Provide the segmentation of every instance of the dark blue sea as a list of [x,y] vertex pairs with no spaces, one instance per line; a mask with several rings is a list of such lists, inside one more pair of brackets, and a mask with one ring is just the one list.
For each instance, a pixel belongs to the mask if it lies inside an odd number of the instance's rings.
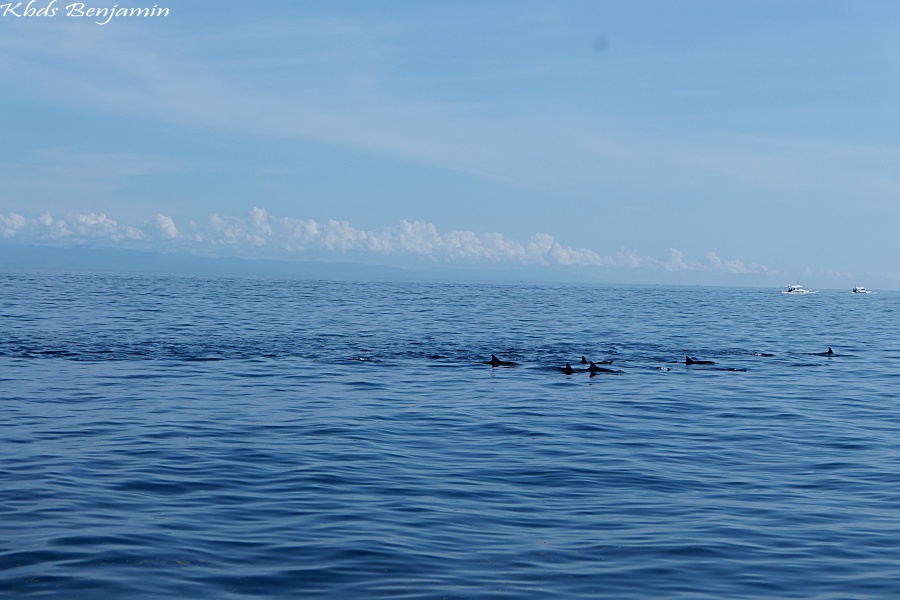
[[[900,292],[857,295],[839,289],[792,297],[771,289],[640,286],[352,282],[147,275],[0,273],[0,593],[1,598],[405,598],[685,598],[900,598]],[[566,361],[580,370],[582,354],[613,372],[562,374]],[[491,353],[517,366],[492,368]],[[685,366],[685,355],[716,363]]]

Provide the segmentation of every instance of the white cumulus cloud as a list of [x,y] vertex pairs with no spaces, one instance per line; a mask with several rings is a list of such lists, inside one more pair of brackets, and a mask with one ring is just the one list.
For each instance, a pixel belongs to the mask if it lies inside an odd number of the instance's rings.
[[497,232],[477,232],[462,230],[441,232],[434,223],[404,220],[378,231],[356,228],[349,221],[304,219],[271,215],[265,208],[255,207],[243,216],[211,214],[205,224],[190,221],[180,227],[172,216],[158,213],[139,225],[123,224],[103,213],[74,213],[58,219],[46,211],[34,218],[15,213],[0,214],[0,234],[4,239],[25,242],[77,243],[82,242],[117,244],[136,249],[178,248],[190,252],[294,258],[329,257],[350,259],[387,257],[406,258],[444,264],[502,264],[544,267],[569,267],[680,272],[703,272],[773,274],[767,267],[754,263],[748,266],[739,259],[722,260],[714,251],[707,252],[705,261],[688,260],[682,251],[672,248],[665,258],[657,258],[624,248],[613,254],[604,256],[591,249],[565,246],[548,233],[536,233],[523,243]]
[[153,217],[152,221],[156,229],[163,238],[174,239],[179,237],[179,231],[175,224],[173,219],[169,216],[158,213]]

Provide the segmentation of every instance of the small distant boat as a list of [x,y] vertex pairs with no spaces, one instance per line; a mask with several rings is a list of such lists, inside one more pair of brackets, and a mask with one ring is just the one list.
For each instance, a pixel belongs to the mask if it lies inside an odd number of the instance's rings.
[[851,293],[864,294],[870,294],[875,292],[868,290],[865,287],[859,286],[852,288]]
[[781,293],[798,295],[805,294],[813,293],[812,291],[804,288],[798,284],[793,284],[795,285],[790,285],[785,289],[781,291]]

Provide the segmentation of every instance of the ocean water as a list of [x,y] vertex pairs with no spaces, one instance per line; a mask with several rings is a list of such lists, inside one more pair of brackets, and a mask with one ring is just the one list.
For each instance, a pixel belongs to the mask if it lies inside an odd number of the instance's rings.
[[[796,297],[770,289],[432,283],[370,283],[135,275],[0,273],[0,598],[895,598],[900,590],[900,293],[861,296],[837,290]],[[559,372],[566,361],[581,369],[580,357],[612,361],[613,373]],[[493,368],[485,363],[493,353],[517,366]],[[717,363],[686,366],[685,354]]]

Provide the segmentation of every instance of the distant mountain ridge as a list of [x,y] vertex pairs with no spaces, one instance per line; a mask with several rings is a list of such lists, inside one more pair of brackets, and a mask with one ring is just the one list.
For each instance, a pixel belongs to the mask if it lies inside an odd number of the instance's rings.
[[223,258],[197,256],[184,253],[157,253],[131,250],[81,246],[62,247],[0,243],[0,271],[54,271],[79,272],[148,273],[262,276],[313,279],[356,280],[403,280],[596,282],[597,279],[569,271],[542,270],[519,268],[457,268],[442,266],[431,266],[408,268],[352,262],[328,261],[299,261],[229,257]]

